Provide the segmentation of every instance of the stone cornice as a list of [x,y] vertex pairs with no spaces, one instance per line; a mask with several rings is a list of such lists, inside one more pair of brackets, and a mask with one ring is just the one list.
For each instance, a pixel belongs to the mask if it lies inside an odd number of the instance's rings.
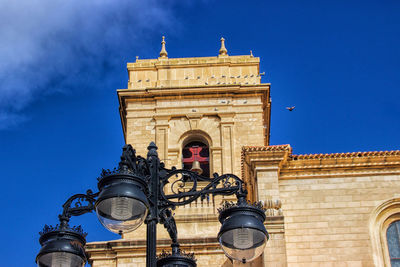
[[279,175],[279,179],[294,179],[317,178],[342,177],[367,176],[380,175],[396,175],[400,174],[400,151],[381,151],[319,154],[292,155],[292,148],[288,145],[243,147],[242,152],[242,176],[245,181],[249,180],[259,166],[263,166],[263,168],[276,169]]
[[[145,257],[146,253],[146,240],[120,239],[121,240],[104,241],[87,243],[85,247],[86,252],[89,254],[91,260],[114,260],[118,258],[127,258],[132,257],[132,252],[135,252],[135,256],[140,257]],[[181,249],[187,252],[193,252],[197,255],[223,254],[223,252],[216,237],[217,233],[215,233],[215,236],[211,237],[181,238],[178,239],[181,246]],[[266,220],[264,223],[270,234],[280,234],[284,232],[284,216],[267,216]],[[170,250],[170,239],[157,239],[157,253],[161,253],[162,250]]]
[[387,156],[400,156],[400,150],[394,150],[392,151],[379,151],[357,152],[338,153],[322,154],[310,154],[290,155],[291,159],[296,160],[308,159],[312,159],[343,158],[349,158],[366,157]]
[[225,94],[229,93],[236,94],[240,93],[259,92],[264,92],[269,90],[271,84],[267,83],[266,84],[250,85],[221,85],[193,86],[166,87],[156,87],[140,89],[118,89],[117,91],[119,98],[140,97],[155,97],[176,96],[199,94],[203,95],[224,93]]
[[290,153],[292,153],[292,149],[290,145],[288,144],[284,144],[286,145],[280,145],[262,146],[246,146],[242,147],[242,152],[244,153],[248,152],[261,151],[287,151]]
[[[245,177],[246,170],[245,166],[250,166],[251,162],[259,161],[282,161],[287,153],[289,156],[292,152],[292,149],[290,145],[286,144],[287,145],[282,145],[260,146],[243,146],[241,153],[241,163],[242,177]],[[271,152],[279,152],[275,153],[272,156]],[[268,154],[264,153],[268,151]]]
[[280,179],[307,178],[330,177],[348,177],[361,176],[384,175],[396,175],[400,174],[400,151],[382,151],[360,152],[320,154],[290,155],[286,163],[280,171]]
[[256,183],[255,178],[256,167],[261,165],[263,166],[267,166],[278,169],[286,160],[288,156],[292,151],[291,145],[274,145],[270,146],[246,146],[242,147],[241,156],[241,163],[242,179],[246,184],[249,194],[249,199],[252,201],[257,201],[255,192],[252,192],[253,185]]
[[203,57],[181,58],[170,58],[161,60],[157,59],[139,59],[131,63],[127,63],[127,67],[128,71],[139,70],[165,69],[176,68],[188,68],[193,67],[195,68],[213,66],[223,66],[230,65],[228,66],[236,65],[240,66],[241,65],[259,65],[260,59],[259,57],[255,57],[248,55],[243,55],[239,56],[217,57]]
[[[84,250],[88,253],[91,260],[114,260],[118,258],[131,258],[133,251],[136,257],[146,257],[146,240],[133,240],[123,239],[119,240],[100,242],[95,242],[87,243]],[[187,239],[181,238],[179,239],[181,250],[188,252],[195,252],[196,255],[207,254],[219,254],[223,253],[220,247],[216,237],[202,237],[198,238],[193,238]],[[171,240],[167,239],[157,239],[157,254],[161,253],[164,250],[170,251]]]
[[[129,89],[121,89],[117,90],[119,105],[119,110],[125,141],[126,139],[127,101],[141,101],[146,100],[169,99],[175,99],[178,95],[180,99],[189,98],[193,98],[194,95],[197,98],[214,98],[222,96],[227,97],[233,97],[238,95],[243,96],[248,95],[252,97],[258,95],[269,101],[269,92],[270,86],[269,82],[264,84],[252,85],[229,85],[207,86],[188,86],[164,88]],[[269,109],[263,109],[264,116],[268,118]],[[215,112],[218,116],[221,112]],[[232,105],[236,107],[241,105]],[[258,105],[252,104],[253,107]],[[265,123],[269,124],[269,120]]]
[[[128,63],[127,68],[128,71],[155,71],[164,69],[168,69],[191,68],[202,68],[209,67],[211,64],[213,67],[222,66],[227,66],[231,67],[234,66],[238,67],[243,66],[259,66],[259,62],[255,61],[230,62],[224,61],[217,62],[213,63],[206,63],[202,64],[194,63],[181,64],[177,65],[172,65],[166,64],[165,60],[161,60],[163,61],[156,62],[155,64],[146,64]],[[136,66],[130,65],[128,64],[137,64]]]

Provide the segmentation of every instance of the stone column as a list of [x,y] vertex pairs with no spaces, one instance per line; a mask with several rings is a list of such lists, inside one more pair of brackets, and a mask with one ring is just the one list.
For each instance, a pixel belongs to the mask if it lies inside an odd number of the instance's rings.
[[170,116],[168,115],[156,115],[155,117],[154,115],[155,123],[155,141],[158,148],[158,152],[160,160],[165,163],[168,164],[168,136],[169,122]]
[[234,113],[221,113],[217,115],[221,118],[220,124],[221,130],[221,135],[222,157],[222,173],[232,173],[234,170],[234,133],[233,129],[234,121],[233,122],[234,117]]
[[210,147],[210,152],[212,160],[210,162],[210,167],[211,175],[214,173],[222,174],[222,148],[220,147]]
[[180,161],[178,157],[179,157],[180,153],[180,149],[178,148],[168,148],[168,160],[165,162],[166,166],[166,167],[170,168],[173,166],[177,167],[178,169],[181,168],[181,165],[178,166],[179,163],[180,165]]

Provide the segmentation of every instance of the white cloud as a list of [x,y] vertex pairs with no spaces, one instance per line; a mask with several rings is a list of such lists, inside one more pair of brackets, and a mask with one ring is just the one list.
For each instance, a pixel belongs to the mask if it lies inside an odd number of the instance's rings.
[[24,111],[30,103],[46,95],[58,92],[70,91],[79,86],[83,88],[90,86],[97,86],[109,78],[112,73],[103,73],[106,68],[111,68],[116,64],[123,64],[120,59],[128,53],[134,57],[132,49],[137,48],[151,32],[157,32],[175,23],[173,17],[171,8],[159,1],[153,0],[35,0],[0,1],[0,129],[5,129],[25,120]]

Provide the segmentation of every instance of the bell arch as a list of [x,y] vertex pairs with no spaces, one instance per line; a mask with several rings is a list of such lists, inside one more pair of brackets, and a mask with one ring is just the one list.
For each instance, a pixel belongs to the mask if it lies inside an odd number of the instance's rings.
[[199,130],[193,130],[185,132],[179,139],[180,154],[181,166],[185,169],[191,169],[194,161],[198,161],[199,165],[202,170],[202,175],[205,176],[210,177],[213,172],[212,155],[211,150],[212,144],[212,140],[210,136],[206,132]]

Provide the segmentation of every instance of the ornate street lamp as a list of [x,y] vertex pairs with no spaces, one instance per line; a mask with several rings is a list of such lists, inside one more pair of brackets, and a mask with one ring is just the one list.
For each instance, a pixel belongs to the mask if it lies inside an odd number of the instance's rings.
[[[71,216],[78,216],[95,210],[100,221],[111,232],[122,234],[135,230],[144,222],[147,226],[147,244],[146,267],[166,267],[175,266],[196,267],[196,262],[193,254],[188,254],[181,251],[179,246],[175,221],[171,211],[177,207],[191,203],[199,198],[203,199],[211,195],[229,195],[236,194],[238,198],[237,204],[225,203],[220,212],[219,219],[222,225],[218,235],[218,239],[226,255],[231,259],[246,262],[250,261],[261,255],[268,239],[268,234],[264,226],[265,214],[261,204],[251,204],[246,201],[246,192],[243,181],[233,174],[219,175],[215,173],[213,178],[203,177],[197,172],[180,169],[166,169],[159,159],[156,146],[152,141],[148,148],[147,159],[135,155],[135,150],[129,145],[124,146],[119,167],[112,170],[103,170],[98,181],[99,192],[95,193],[89,190],[84,194],[78,194],[69,198],[63,206],[63,213],[59,216],[60,224],[55,227],[45,226],[39,241],[42,247],[36,259],[38,267],[81,267],[86,263],[87,259],[84,249],[86,235],[80,226],[70,228],[68,223]],[[157,259],[156,254],[156,223],[162,223],[168,232],[171,239],[171,253],[163,252]],[[198,189],[198,182],[209,182],[206,186]],[[182,191],[182,187],[189,190]]]
[[131,172],[128,168],[128,166],[122,163],[117,172],[104,172],[98,184],[98,187],[100,191],[98,198],[95,204],[97,214],[100,221],[106,228],[112,232],[121,234],[135,230],[144,222],[149,208],[149,204],[145,194],[146,187],[147,185],[144,180]]
[[70,228],[68,224],[68,218],[60,216],[60,224],[55,227],[48,226],[46,225],[40,234],[41,236],[39,241],[42,246],[41,250],[37,256],[36,261],[39,267],[62,266],[77,266],[82,267],[86,263],[87,259],[84,249],[86,232],[84,234],[81,226]]
[[218,211],[220,212],[219,219],[222,225],[218,237],[221,246],[227,256],[232,259],[245,263],[253,260],[262,254],[267,241],[269,237],[268,233],[265,228],[263,223],[266,217],[263,207],[260,203],[250,204],[245,200],[245,195],[238,192],[238,204],[228,203],[224,203],[224,206]]

